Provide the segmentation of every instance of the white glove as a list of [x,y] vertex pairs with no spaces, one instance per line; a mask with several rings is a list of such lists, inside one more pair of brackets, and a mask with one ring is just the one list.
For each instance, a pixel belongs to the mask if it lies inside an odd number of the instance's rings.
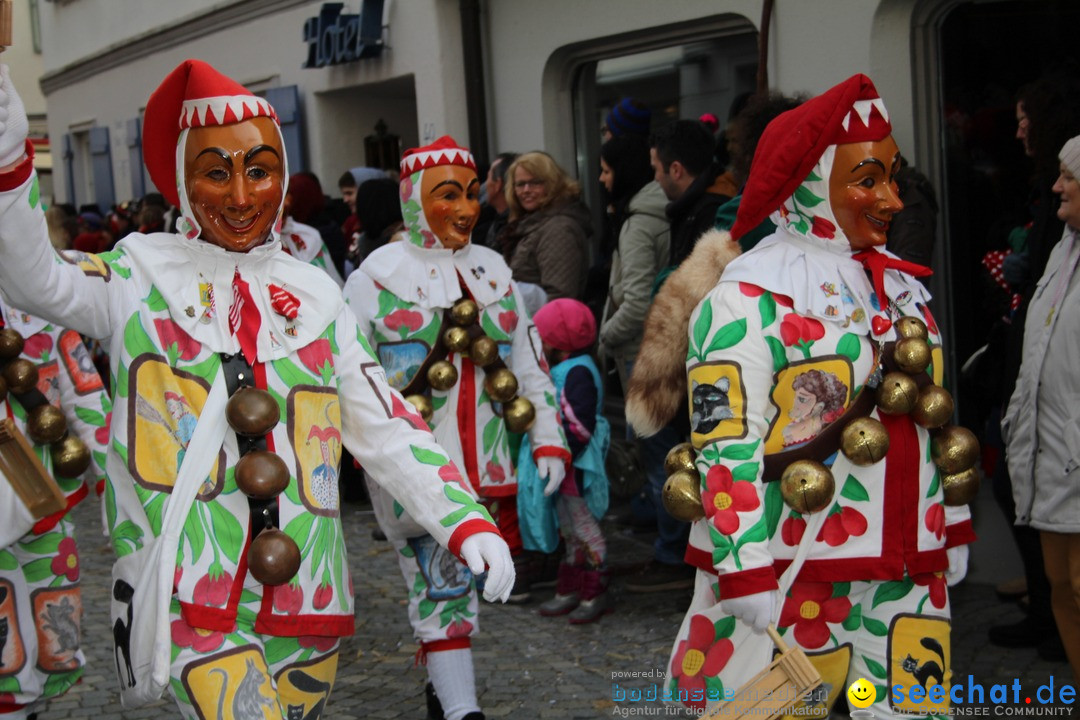
[[756,633],[761,634],[774,619],[776,606],[776,591],[771,590],[740,597],[726,599],[721,601],[720,605],[722,612],[735,617],[751,627]]
[[28,136],[29,126],[24,106],[10,78],[9,69],[6,64],[0,64],[0,167],[11,165],[22,159],[25,153],[25,142]]
[[545,496],[550,496],[558,490],[564,480],[566,473],[564,461],[558,458],[550,457],[543,457],[537,460],[537,468],[539,477],[542,479],[546,478],[547,482],[543,491]]
[[948,560],[948,568],[945,573],[945,579],[948,587],[952,587],[962,581],[966,575],[969,555],[969,547],[965,544],[945,549]]
[[498,534],[490,532],[481,532],[469,536],[461,544],[460,555],[472,573],[477,576],[483,574],[486,568],[488,573],[483,592],[484,599],[490,602],[505,602],[509,595],[515,581],[515,568],[507,544]]

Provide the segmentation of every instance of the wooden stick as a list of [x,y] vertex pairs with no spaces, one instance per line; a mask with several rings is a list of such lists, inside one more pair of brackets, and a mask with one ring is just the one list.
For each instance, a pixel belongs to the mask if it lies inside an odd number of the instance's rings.
[[782,654],[788,652],[789,648],[777,631],[775,624],[770,623],[767,628],[767,632],[777,648]]
[[13,0],[0,0],[0,52],[13,44],[13,27],[12,10]]
[[29,442],[11,419],[5,418],[0,423],[0,470],[19,498],[35,518],[40,519],[65,509],[67,505],[66,496],[42,464]]

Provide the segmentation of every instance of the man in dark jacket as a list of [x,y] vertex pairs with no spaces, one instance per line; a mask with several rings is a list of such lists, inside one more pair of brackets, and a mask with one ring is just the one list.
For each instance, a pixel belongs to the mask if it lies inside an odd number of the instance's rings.
[[712,134],[702,122],[689,120],[679,120],[654,132],[650,140],[650,155],[656,178],[670,202],[665,210],[671,223],[670,265],[677,265],[688,256],[698,238],[713,227],[717,208],[732,197],[732,189],[718,180],[718,173],[712,162],[715,141]]

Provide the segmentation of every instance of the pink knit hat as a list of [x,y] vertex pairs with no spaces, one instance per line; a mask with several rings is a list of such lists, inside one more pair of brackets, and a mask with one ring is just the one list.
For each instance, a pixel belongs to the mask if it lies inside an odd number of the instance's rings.
[[543,342],[557,349],[572,352],[590,347],[596,339],[596,324],[591,310],[582,302],[567,298],[561,298],[547,303],[537,311],[533,320]]

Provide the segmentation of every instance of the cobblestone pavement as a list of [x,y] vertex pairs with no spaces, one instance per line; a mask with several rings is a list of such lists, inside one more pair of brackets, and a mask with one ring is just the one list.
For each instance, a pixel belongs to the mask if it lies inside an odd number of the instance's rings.
[[[564,620],[539,617],[535,605],[554,591],[544,590],[527,606],[498,606],[482,603],[480,636],[473,641],[478,693],[488,718],[610,718],[628,705],[612,702],[612,672],[661,672],[689,598],[688,592],[635,595],[623,592],[621,576],[612,580],[617,612],[592,625],[570,626]],[[358,591],[356,635],[344,641],[338,677],[325,717],[344,720],[355,718],[424,718],[425,670],[413,666],[416,649],[406,615],[405,589],[389,544],[372,540],[373,516],[362,505],[344,505],[351,564]],[[102,535],[98,505],[86,501],[75,510],[83,568],[84,646],[88,661],[83,682],[39,713],[39,720],[92,717],[101,720],[180,717],[170,701],[132,711],[119,708],[108,616],[108,584],[111,550]],[[953,667],[958,677],[970,675],[983,684],[1010,683],[1016,678],[1031,692],[1053,675],[1058,685],[1072,677],[1067,665],[1041,662],[1033,650],[1006,650],[989,645],[986,632],[989,625],[1021,619],[1018,608],[998,602],[989,584],[966,584],[954,589]],[[610,557],[616,567],[649,559],[652,537],[607,525]],[[636,715],[673,715],[655,704],[647,708],[638,704]],[[620,686],[646,688],[657,680],[620,680]]]

